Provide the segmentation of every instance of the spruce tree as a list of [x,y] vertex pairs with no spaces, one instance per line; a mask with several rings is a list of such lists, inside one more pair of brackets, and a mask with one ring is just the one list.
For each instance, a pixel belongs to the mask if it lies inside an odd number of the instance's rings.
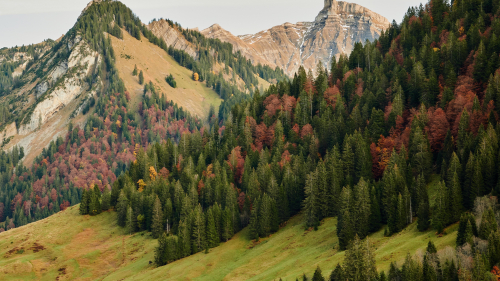
[[139,74],[139,84],[142,85],[144,84],[144,75],[142,69]]
[[435,204],[434,209],[432,216],[432,225],[434,229],[438,231],[438,233],[442,233],[444,229],[448,223],[448,204],[446,195],[447,193],[447,189],[443,181],[438,184],[437,196],[435,200]]
[[259,214],[260,198],[257,198],[253,203],[250,220],[249,232],[251,241],[252,240],[257,240],[259,237]]
[[492,208],[490,206],[487,211],[483,212],[483,213],[479,229],[479,237],[484,240],[488,239],[491,233],[497,231],[498,227],[495,217],[495,214]]
[[330,281],[342,281],[346,280],[344,273],[344,271],[341,265],[342,264],[337,264],[337,265],[333,271],[332,272],[330,276]]
[[418,220],[417,223],[417,229],[420,231],[424,231],[428,229],[430,225],[430,211],[428,191],[425,182],[423,175],[417,177],[416,184],[419,205],[417,211]]
[[316,178],[317,174],[314,172],[307,176],[306,184],[305,189],[305,195],[306,197],[303,204],[304,208],[306,223],[306,227],[310,228],[311,227],[315,228],[319,226],[319,218],[318,197],[317,182]]
[[371,206],[369,222],[370,227],[369,228],[369,232],[374,232],[380,229],[381,225],[381,214],[379,202],[377,194],[377,191],[375,186],[374,185],[371,189],[370,196],[370,200]]
[[319,266],[318,266],[315,271],[311,280],[314,281],[325,281],[324,276],[323,278],[322,272]]
[[354,190],[355,199],[354,202],[354,224],[356,228],[355,233],[361,238],[359,239],[363,239],[368,235],[370,223],[369,221],[371,213],[371,207],[369,189],[368,183],[362,178],[355,187]]
[[344,267],[344,276],[345,280],[354,280],[358,281],[367,280],[376,280],[378,275],[376,268],[375,256],[371,244],[367,241],[360,240],[358,236],[356,235],[345,254],[343,269]]
[[90,193],[89,212],[90,215],[96,215],[101,213],[101,203],[100,201],[101,193],[97,185],[95,185],[93,190],[89,191]]
[[83,189],[82,193],[82,197],[80,205],[79,210],[80,215],[85,215],[89,214],[89,199],[88,194],[86,190],[87,189]]
[[127,223],[127,214],[129,203],[127,198],[125,195],[124,191],[121,191],[120,195],[118,199],[117,208],[117,215],[118,225],[122,227],[125,227]]
[[199,205],[193,210],[192,217],[192,249],[194,253],[200,252],[201,251],[205,249],[205,222],[204,215],[202,211],[201,205]]
[[212,248],[218,246],[219,240],[219,236],[216,230],[215,221],[213,213],[213,208],[210,208],[206,213],[206,243],[208,248]]
[[152,214],[152,224],[151,229],[153,237],[154,238],[156,238],[161,237],[160,236],[163,231],[163,212],[160,200],[158,196],[156,196],[153,207]]
[[129,206],[126,213],[126,228],[128,233],[131,234],[134,232],[135,232],[137,221],[137,217],[135,217],[132,207]]
[[337,234],[339,241],[339,247],[341,250],[345,250],[354,237],[355,231],[353,223],[353,219],[351,214],[352,210],[351,203],[352,205],[352,197],[350,187],[345,187],[342,192],[340,198],[341,209],[339,213],[337,227]]
[[158,245],[155,249],[155,264],[158,266],[162,266],[166,264],[166,253],[167,241],[166,243],[167,237],[165,233],[158,238]]
[[105,189],[104,187],[104,192],[101,199],[101,207],[102,211],[107,211],[110,209],[111,193],[107,187]]

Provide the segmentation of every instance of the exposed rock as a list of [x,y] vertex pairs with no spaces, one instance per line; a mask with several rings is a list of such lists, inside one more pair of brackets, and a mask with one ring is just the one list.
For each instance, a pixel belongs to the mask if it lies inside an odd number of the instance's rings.
[[[19,132],[20,135],[25,135],[33,131],[53,117],[56,113],[84,92],[86,85],[84,79],[93,68],[94,70],[94,64],[100,60],[96,60],[97,52],[91,50],[89,46],[84,41],[80,41],[73,49],[69,57],[68,62],[61,63],[51,73],[50,77],[53,79],[59,75],[64,79],[45,99],[37,104],[27,124],[20,127]],[[76,69],[69,75],[65,75],[61,73],[68,73],[68,69]]]
[[36,97],[37,99],[41,96],[46,92],[47,92],[48,88],[48,83],[49,82],[45,81],[40,83],[36,86],[35,93],[36,91]]
[[14,122],[12,122],[12,123],[6,126],[4,130],[0,133],[0,138],[3,139],[7,139],[11,137],[16,135],[17,133],[16,123]]
[[184,51],[197,60],[198,54],[194,46],[188,41],[184,37],[177,29],[169,25],[168,21],[162,20],[158,20],[160,21],[155,21],[148,25],[148,27],[158,38],[163,39],[168,47],[172,46],[173,48]]
[[349,54],[357,41],[363,43],[367,40],[373,40],[379,37],[382,30],[387,29],[390,25],[389,21],[384,17],[356,4],[332,0],[325,0],[325,5],[316,18],[314,22],[301,22],[294,24],[286,23],[258,33],[254,35],[235,36],[216,24],[200,32],[210,38],[216,38],[233,44],[235,52],[239,51],[255,64],[266,64],[273,68],[277,66],[281,68],[289,75],[293,75],[302,64],[307,69],[315,70],[317,64],[321,61],[326,67],[334,56],[339,57],[342,53]]
[[49,75],[50,78],[52,83],[56,82],[57,80],[65,74],[67,73],[68,69],[68,62],[64,61],[62,62],[60,62],[59,65],[56,66]]

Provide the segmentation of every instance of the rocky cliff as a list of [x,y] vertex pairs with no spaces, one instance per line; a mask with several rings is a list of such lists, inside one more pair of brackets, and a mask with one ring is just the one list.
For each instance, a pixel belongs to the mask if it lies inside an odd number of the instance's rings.
[[217,38],[223,41],[233,43],[235,51],[240,51],[255,63],[267,64],[272,67],[278,66],[290,75],[294,74],[302,64],[307,69],[315,69],[318,62],[323,62],[326,66],[333,56],[339,57],[342,53],[349,54],[357,41],[363,43],[367,40],[373,40],[379,37],[382,30],[388,28],[390,24],[387,19],[357,4],[331,0],[325,0],[325,5],[313,22],[286,23],[252,35],[235,36],[216,24],[202,31],[205,36],[212,38]]
[[179,32],[179,30],[172,26],[166,21],[162,19],[158,21],[154,21],[147,26],[158,38],[163,39],[168,47],[172,46],[174,49],[183,50],[191,56],[196,59],[198,55],[197,52],[192,44],[186,40],[184,36]]

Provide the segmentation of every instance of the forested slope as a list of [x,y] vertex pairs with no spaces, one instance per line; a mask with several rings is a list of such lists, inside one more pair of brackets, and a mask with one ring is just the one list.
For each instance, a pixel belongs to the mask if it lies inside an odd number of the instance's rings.
[[[374,249],[363,239],[383,228],[386,236],[396,235],[416,220],[417,230],[442,234],[448,226],[458,222],[457,248],[447,255],[439,255],[432,242],[419,256],[408,257],[401,271],[395,263],[389,270],[389,280],[457,280],[489,280],[488,272],[500,259],[500,234],[496,217],[497,206],[496,197],[499,191],[498,150],[499,54],[500,18],[498,1],[458,0],[451,5],[441,0],[433,0],[424,7],[409,9],[401,24],[395,24],[375,42],[358,43],[351,54],[332,61],[329,70],[318,65],[317,78],[302,68],[293,79],[280,82],[263,93],[256,91],[250,99],[237,99],[229,112],[227,103],[221,107],[224,113],[206,125],[169,102],[148,83],[145,87],[142,105],[137,113],[128,111],[127,95],[123,88],[109,88],[118,94],[103,95],[96,103],[95,112],[84,129],[73,128],[67,136],[52,145],[38,160],[31,170],[16,169],[3,177],[18,192],[19,200],[42,210],[35,195],[47,193],[47,187],[53,186],[50,203],[61,201],[57,187],[63,194],[83,190],[80,207],[81,214],[97,215],[103,210],[116,209],[116,222],[130,233],[150,231],[159,242],[155,254],[155,264],[160,266],[217,246],[248,225],[249,238],[258,240],[278,231],[290,217],[302,212],[305,231],[315,231],[328,218],[337,216],[338,251],[348,249],[345,261],[335,269],[330,280],[386,280],[384,274],[378,275]],[[108,173],[95,173],[96,166],[104,162],[99,155],[106,152]],[[428,185],[432,178],[435,187],[429,195]],[[61,176],[69,162],[68,175]],[[21,210],[12,213],[24,219]]]

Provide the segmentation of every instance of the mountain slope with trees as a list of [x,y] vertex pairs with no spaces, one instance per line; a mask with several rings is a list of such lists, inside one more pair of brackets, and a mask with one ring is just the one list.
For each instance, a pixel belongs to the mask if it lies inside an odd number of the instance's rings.
[[[337,217],[338,244],[330,246],[340,251],[347,250],[345,261],[334,270],[331,280],[387,279],[385,273],[376,273],[375,256],[367,238],[372,233],[383,231],[386,236],[397,237],[407,226],[416,224],[419,231],[433,231],[440,235],[451,225],[460,221],[457,237],[457,247],[451,254],[439,256],[432,242],[421,255],[409,256],[401,270],[393,263],[388,272],[389,280],[411,280],[412,276],[421,276],[425,280],[456,280],[459,272],[463,280],[487,280],[490,269],[499,262],[499,231],[495,216],[500,183],[497,165],[499,155],[498,134],[499,60],[496,46],[500,32],[500,2],[491,0],[482,5],[476,0],[454,1],[452,5],[442,0],[432,0],[425,6],[409,9],[401,24],[394,24],[374,42],[357,43],[349,56],[333,59],[328,70],[319,63],[316,78],[302,67],[292,80],[281,81],[262,93],[257,90],[250,96],[237,95],[222,104],[218,118],[213,114],[208,125],[167,100],[150,81],[145,83],[142,105],[135,111],[129,107],[129,98],[120,79],[113,80],[115,72],[112,48],[106,48],[108,39],[102,37],[110,80],[109,94],[100,96],[91,117],[84,128],[71,128],[66,137],[55,142],[37,160],[31,169],[12,169],[15,152],[4,157],[7,169],[2,177],[11,195],[17,193],[15,201],[6,196],[4,201],[14,207],[10,214],[23,224],[33,209],[44,211],[40,203],[51,186],[49,210],[68,207],[59,194],[72,198],[81,193],[80,214],[95,216],[105,209],[116,210],[116,223],[125,228],[127,233],[148,232],[159,241],[153,260],[159,266],[214,248],[248,225],[248,238],[257,242],[276,232],[293,216],[302,213],[304,231],[316,231],[331,217]],[[175,59],[185,59],[188,69],[209,68],[212,59],[207,49],[207,62],[192,63],[185,53],[171,50],[145,30],[140,29],[149,40],[172,53]],[[86,15],[90,18],[102,8],[114,9],[121,6],[115,2],[104,2],[90,7]],[[195,31],[185,31],[190,41],[216,45],[220,42],[204,41]],[[124,23],[133,36],[139,36],[134,27]],[[318,269],[314,280],[322,280]],[[427,188],[432,179],[434,189]],[[105,168],[98,174],[97,167]]]

